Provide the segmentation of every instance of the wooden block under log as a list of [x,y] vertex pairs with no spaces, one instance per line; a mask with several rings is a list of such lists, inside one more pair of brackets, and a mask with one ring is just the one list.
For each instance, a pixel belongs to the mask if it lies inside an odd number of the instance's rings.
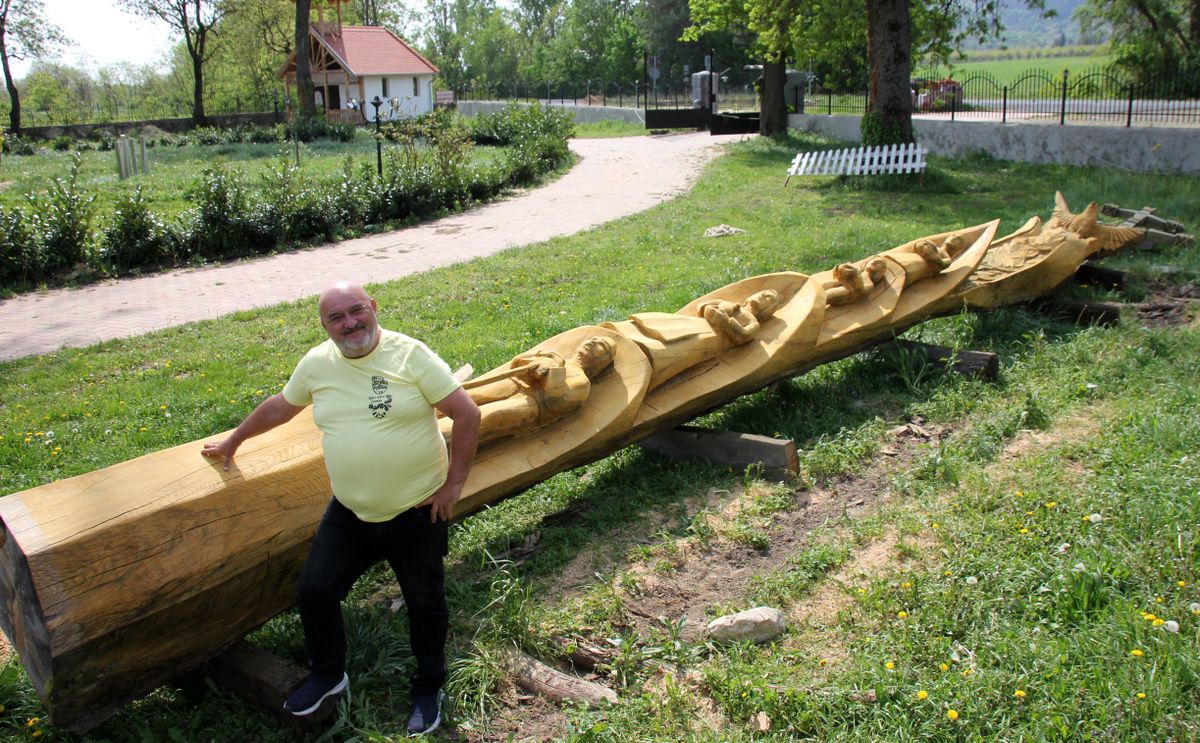
[[290,714],[283,709],[283,701],[308,675],[308,670],[287,661],[242,639],[224,653],[210,660],[202,669],[218,686],[236,693],[265,715],[300,733],[309,732],[316,725],[331,717],[342,695],[329,698],[312,714],[300,717]]
[[1102,267],[1087,261],[1079,267],[1074,276],[1074,283],[1085,285],[1096,285],[1117,290],[1124,290],[1127,284],[1128,276],[1127,272]]
[[663,431],[648,437],[639,442],[645,448],[675,458],[705,458],[717,464],[744,468],[759,463],[771,474],[793,475],[798,473],[799,467],[795,444],[791,439],[779,439],[759,435],[707,430],[689,426],[682,426],[673,430]]
[[999,366],[997,355],[993,353],[964,350],[956,350],[946,347],[905,340],[895,340],[894,346],[923,353],[929,362],[946,365],[953,371],[961,375],[990,381],[997,379]]
[[1114,327],[1120,325],[1120,312],[1122,305],[1112,303],[1094,302],[1036,301],[1032,306],[1047,314],[1066,319],[1080,326],[1099,325],[1105,327]]

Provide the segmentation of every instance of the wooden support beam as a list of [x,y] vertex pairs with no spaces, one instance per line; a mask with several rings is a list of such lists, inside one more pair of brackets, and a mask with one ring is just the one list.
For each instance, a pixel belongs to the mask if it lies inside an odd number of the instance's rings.
[[1127,272],[1102,267],[1090,262],[1084,262],[1077,270],[1074,276],[1074,282],[1078,284],[1100,286],[1117,290],[1124,290],[1127,284],[1128,276]]
[[688,426],[681,426],[675,429],[659,432],[638,442],[646,448],[673,458],[705,458],[716,464],[742,468],[760,463],[771,476],[789,476],[799,473],[798,459],[794,442],[789,439],[778,439],[765,436],[724,431],[714,431]]
[[1137,246],[1139,250],[1157,250],[1159,245],[1177,245],[1183,247],[1190,247],[1195,243],[1192,235],[1184,233],[1173,233],[1151,228],[1147,228],[1142,240]]
[[951,370],[961,375],[991,381],[998,377],[999,364],[997,355],[993,353],[964,350],[956,350],[946,347],[899,339],[893,342],[895,347],[923,353],[928,361],[932,363],[946,365]]
[[307,733],[333,715],[340,695],[328,699],[311,715],[299,717],[286,712],[282,705],[289,693],[306,679],[308,670],[287,661],[244,640],[240,640],[227,651],[209,661],[203,668],[206,675],[222,688],[235,692],[256,709],[268,717],[301,734]]
[[1114,327],[1120,325],[1120,315],[1121,305],[1112,303],[1096,302],[1071,302],[1052,300],[1034,302],[1032,306],[1046,314],[1066,319],[1080,326],[1099,325],[1106,327]]

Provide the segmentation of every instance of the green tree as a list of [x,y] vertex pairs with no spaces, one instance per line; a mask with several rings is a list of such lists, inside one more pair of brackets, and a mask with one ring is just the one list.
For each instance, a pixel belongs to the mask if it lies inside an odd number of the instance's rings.
[[216,35],[221,20],[236,10],[238,0],[119,0],[121,6],[138,15],[162,22],[181,33],[191,66],[193,89],[193,122],[200,126],[206,122],[204,102],[204,65],[211,55],[208,47],[210,34]]
[[294,47],[296,51],[295,62],[299,118],[307,120],[315,117],[315,97],[311,66],[311,39],[309,30],[311,7],[310,0],[296,0],[294,23]]
[[1187,74],[1200,74],[1200,0],[1089,0],[1074,11],[1084,36],[1102,35],[1107,30],[1116,64],[1138,79],[1146,79],[1165,72],[1183,71]]
[[58,27],[48,22],[44,16],[44,8],[41,0],[0,0],[0,62],[9,99],[9,127],[15,133],[21,133],[21,103],[18,89],[10,68],[10,59],[21,60],[40,57],[58,45],[65,42],[65,38]]
[[786,62],[793,48],[792,24],[800,15],[803,5],[803,0],[690,0],[689,6],[693,23],[685,32],[684,39],[694,40],[707,31],[735,28],[744,28],[753,35],[752,51],[763,60],[763,76],[759,86],[760,110],[760,134],[770,136],[787,130],[787,115],[784,86],[786,79]]

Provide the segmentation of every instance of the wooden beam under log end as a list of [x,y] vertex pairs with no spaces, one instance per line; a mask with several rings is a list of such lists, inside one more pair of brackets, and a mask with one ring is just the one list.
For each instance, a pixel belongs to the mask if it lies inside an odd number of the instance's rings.
[[743,468],[754,465],[762,465],[766,473],[772,476],[794,476],[800,471],[795,443],[789,439],[778,439],[760,435],[708,430],[689,426],[682,426],[675,429],[657,433],[638,442],[645,448],[673,458],[704,458],[716,464]]
[[993,381],[998,378],[999,364],[997,355],[993,353],[965,350],[957,350],[947,347],[899,339],[893,343],[897,347],[923,353],[929,362],[947,366],[951,371],[964,376]]
[[244,640],[240,640],[224,653],[210,660],[204,667],[204,673],[219,686],[236,693],[261,713],[301,734],[307,733],[333,715],[340,695],[329,698],[312,714],[301,717],[286,712],[282,705],[288,694],[307,678],[308,670],[287,661]]

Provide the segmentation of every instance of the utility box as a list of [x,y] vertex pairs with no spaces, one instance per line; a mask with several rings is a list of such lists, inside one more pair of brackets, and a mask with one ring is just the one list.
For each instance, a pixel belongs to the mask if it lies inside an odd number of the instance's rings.
[[692,102],[694,108],[711,109],[714,113],[716,109],[716,97],[718,93],[718,85],[719,75],[715,72],[704,71],[695,73],[691,76],[692,90]]

